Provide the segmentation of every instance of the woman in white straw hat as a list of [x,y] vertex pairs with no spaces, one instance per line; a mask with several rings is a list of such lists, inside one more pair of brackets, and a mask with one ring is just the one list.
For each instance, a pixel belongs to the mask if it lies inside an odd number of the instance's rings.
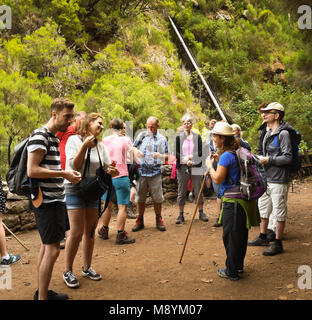
[[[235,138],[233,129],[228,123],[222,122],[217,122],[212,131],[212,138],[220,152],[207,158],[206,163],[208,172],[214,182],[220,186],[220,195],[222,198],[222,207],[221,216],[223,227],[223,240],[227,256],[225,264],[227,268],[222,268],[218,269],[218,276],[232,280],[239,280],[238,274],[243,272],[244,264],[244,260],[246,253],[248,237],[248,229],[251,225],[247,225],[247,214],[249,217],[249,210],[257,210],[257,205],[256,201],[246,201],[241,199],[225,198],[224,193],[226,190],[231,188],[235,185],[239,185],[240,177],[239,165],[236,156],[233,151],[237,150],[240,145],[239,139]],[[216,171],[213,167],[213,160],[219,162]],[[237,206],[235,211],[236,204]]]

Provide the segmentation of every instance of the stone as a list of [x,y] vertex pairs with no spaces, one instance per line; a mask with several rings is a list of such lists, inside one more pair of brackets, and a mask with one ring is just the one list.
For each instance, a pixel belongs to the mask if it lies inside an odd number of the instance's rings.
[[169,192],[164,193],[164,198],[167,200],[169,200],[177,198],[177,193],[173,191]]
[[4,214],[2,218],[3,219],[3,223],[12,231],[16,231],[17,230],[21,227],[20,222],[19,215],[15,214]]
[[7,196],[7,200],[27,200],[29,199],[25,196],[21,196],[16,194],[14,194],[9,191],[8,190]]
[[30,223],[24,225],[21,225],[20,229],[21,231],[30,230],[37,228],[36,223],[34,222]]
[[212,279],[208,279],[205,278],[201,279],[202,282],[207,283],[213,283],[213,280]]
[[10,214],[18,214],[23,212],[29,210],[29,200],[22,200],[18,201],[7,201],[6,205],[7,209],[7,213]]
[[19,215],[21,224],[22,226],[25,225],[35,223],[35,217],[33,212],[24,212]]

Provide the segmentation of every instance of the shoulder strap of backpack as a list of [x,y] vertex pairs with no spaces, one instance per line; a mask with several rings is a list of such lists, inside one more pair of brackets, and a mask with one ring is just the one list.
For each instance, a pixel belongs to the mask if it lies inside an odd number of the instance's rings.
[[139,147],[143,142],[144,138],[147,136],[146,132],[144,132],[142,133],[137,145],[137,148],[139,148]]
[[[233,151],[227,151],[229,152],[233,154],[234,154],[238,164],[238,167],[241,173],[241,167],[240,167],[241,165],[237,155],[236,151],[232,150]],[[231,185],[235,186],[235,184],[232,178],[230,176],[228,171],[227,176],[227,177]]]

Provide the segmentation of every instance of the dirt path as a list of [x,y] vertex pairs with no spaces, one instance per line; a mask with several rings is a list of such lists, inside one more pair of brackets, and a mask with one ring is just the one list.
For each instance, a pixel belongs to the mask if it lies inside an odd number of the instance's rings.
[[[115,245],[116,230],[114,218],[111,224],[110,239],[105,241],[97,237],[95,245],[93,264],[94,269],[102,275],[103,279],[97,283],[81,277],[81,252],[80,248],[74,266],[74,272],[79,276],[80,289],[71,289],[66,287],[62,279],[62,273],[64,266],[64,251],[62,250],[55,266],[50,288],[58,292],[66,292],[73,300],[126,300],[138,299],[142,300],[177,299],[189,300],[224,299],[249,299],[290,300],[297,299],[312,300],[312,289],[298,289],[298,267],[303,264],[312,267],[312,179],[310,178],[303,183],[295,185],[294,192],[289,191],[289,211],[284,244],[285,253],[272,257],[262,256],[263,247],[248,247],[245,263],[245,272],[239,281],[234,282],[220,278],[217,274],[217,267],[224,267],[225,253],[222,241],[222,228],[213,228],[217,215],[216,200],[205,200],[205,211],[209,217],[209,223],[200,222],[197,215],[193,224],[182,263],[179,261],[185,238],[194,208],[194,204],[186,204],[186,223],[179,225],[175,224],[177,208],[175,203],[163,205],[163,217],[168,231],[160,232],[156,229],[153,210],[148,207],[145,217],[145,229],[135,233],[128,232],[137,239],[134,245],[120,246]],[[36,286],[36,270],[37,256],[40,245],[38,232],[34,230],[30,232],[17,234],[31,248],[29,253],[12,238],[8,237],[8,247],[10,252],[19,253],[23,256],[21,262],[11,267],[12,275],[12,290],[0,290],[0,300],[22,300],[32,299]],[[254,238],[259,232],[259,227],[250,229],[249,238]],[[128,219],[126,229],[130,231],[135,221]]]

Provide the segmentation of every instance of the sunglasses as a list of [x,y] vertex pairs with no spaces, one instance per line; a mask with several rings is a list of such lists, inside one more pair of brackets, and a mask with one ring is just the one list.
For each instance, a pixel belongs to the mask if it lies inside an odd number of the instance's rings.
[[260,113],[265,114],[275,114],[278,112],[268,111],[260,111]]

